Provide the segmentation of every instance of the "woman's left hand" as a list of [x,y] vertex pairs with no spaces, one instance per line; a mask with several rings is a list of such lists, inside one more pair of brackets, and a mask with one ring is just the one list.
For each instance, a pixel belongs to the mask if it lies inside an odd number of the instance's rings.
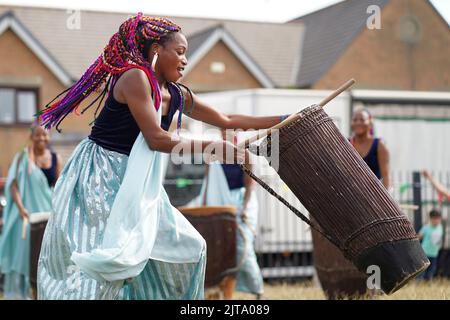
[[242,222],[246,223],[247,221],[247,217],[246,212],[244,209],[241,214],[241,218]]

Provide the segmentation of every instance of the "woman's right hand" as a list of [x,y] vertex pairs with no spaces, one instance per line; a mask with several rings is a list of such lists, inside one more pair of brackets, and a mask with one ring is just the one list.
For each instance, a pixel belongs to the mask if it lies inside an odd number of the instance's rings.
[[249,160],[249,155],[245,148],[239,148],[233,144],[227,141],[223,140],[221,141],[213,142],[212,149],[214,152],[209,158],[211,162],[217,159],[220,163],[227,164],[231,164],[230,162],[235,163],[233,164],[240,163],[247,163]]
[[22,220],[27,219],[29,219],[29,214],[27,210],[28,209],[22,208],[24,209],[20,209],[19,211],[20,217],[21,215]]

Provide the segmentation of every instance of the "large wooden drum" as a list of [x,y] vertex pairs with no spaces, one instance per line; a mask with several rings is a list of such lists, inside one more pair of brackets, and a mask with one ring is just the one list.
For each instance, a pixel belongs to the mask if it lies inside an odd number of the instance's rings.
[[[272,152],[277,152],[279,156],[279,175],[289,187],[317,222],[318,226],[340,250],[362,273],[366,273],[369,267],[378,267],[380,271],[381,289],[388,294],[394,292],[427,267],[429,262],[422,249],[411,224],[389,193],[372,172],[357,152],[340,132],[331,119],[319,105],[314,105],[303,110],[300,119],[280,129],[277,144],[276,135],[269,136],[261,143],[262,151],[266,148]],[[267,160],[272,160],[269,153]]]
[[41,247],[42,241],[44,234],[45,229],[51,212],[38,212],[30,215],[30,272],[30,286],[33,292],[33,295],[36,295],[37,285],[37,275],[38,263]]
[[201,207],[182,207],[178,208],[202,236],[205,240],[207,245],[207,257],[205,281],[205,288],[209,288],[217,286],[228,276],[234,276],[237,272],[237,244],[236,239],[237,233],[236,212],[236,208],[231,206],[205,206]]
[[357,298],[364,295],[368,292],[367,283],[367,275],[358,270],[351,262],[345,258],[340,250],[323,236],[315,230],[311,230],[313,243],[313,254],[314,266],[323,291],[328,299],[350,299]]

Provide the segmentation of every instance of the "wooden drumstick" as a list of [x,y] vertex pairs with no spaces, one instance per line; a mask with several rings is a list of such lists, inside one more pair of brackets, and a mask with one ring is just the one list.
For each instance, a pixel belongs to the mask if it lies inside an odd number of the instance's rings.
[[319,105],[323,107],[324,106],[329,102],[335,98],[340,94],[348,89],[353,85],[354,85],[356,81],[354,79],[350,79],[331,94],[320,102]]
[[[251,143],[258,140],[263,138],[270,134],[272,130],[276,130],[281,128],[301,118],[300,112],[292,114],[287,118],[283,121],[272,127],[247,139],[239,144],[238,143],[238,148],[245,148]],[[323,107],[328,103],[335,98],[340,94],[349,88],[356,82],[354,79],[350,79],[336,90],[333,92],[319,103],[320,106]]]

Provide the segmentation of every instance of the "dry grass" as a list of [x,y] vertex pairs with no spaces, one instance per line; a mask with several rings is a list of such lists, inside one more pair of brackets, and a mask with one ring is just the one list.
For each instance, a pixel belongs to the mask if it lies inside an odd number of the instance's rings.
[[[377,295],[374,297],[363,297],[360,299],[393,300],[450,300],[450,279],[439,279],[428,282],[421,282],[413,281],[393,294],[389,296],[382,294]],[[284,283],[273,285],[265,284],[264,299],[275,300],[324,300],[326,298],[321,288],[312,282],[304,282],[306,283],[290,284]],[[238,300],[250,300],[255,299],[255,295],[240,293],[234,293],[233,299]],[[0,301],[3,297],[0,292]]]
[[[360,299],[393,300],[450,300],[450,280],[446,279],[439,279],[428,282],[421,282],[413,281],[390,296],[383,294],[376,295],[371,297],[363,297]],[[322,300],[326,298],[320,287],[310,282],[306,282],[308,283],[265,285],[264,298],[272,300]],[[255,299],[254,295],[239,293],[235,293],[232,299],[241,300]]]

